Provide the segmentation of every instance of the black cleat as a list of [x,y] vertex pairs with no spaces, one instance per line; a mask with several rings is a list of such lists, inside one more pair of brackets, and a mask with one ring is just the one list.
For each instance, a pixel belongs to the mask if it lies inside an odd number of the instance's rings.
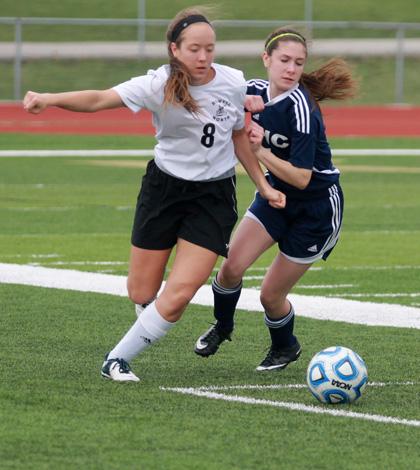
[[281,370],[287,367],[288,363],[294,362],[298,359],[301,353],[301,345],[297,341],[293,346],[279,350],[273,349],[272,345],[266,357],[256,369],[258,371],[262,371]]
[[217,328],[217,324],[211,326],[211,328],[202,335],[198,339],[195,346],[194,352],[199,355],[203,357],[207,357],[216,353],[221,343],[226,340],[231,341],[231,336],[232,331],[228,331]]

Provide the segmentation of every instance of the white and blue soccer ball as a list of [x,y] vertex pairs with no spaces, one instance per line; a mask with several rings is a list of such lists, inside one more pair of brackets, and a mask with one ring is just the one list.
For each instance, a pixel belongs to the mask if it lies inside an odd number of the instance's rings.
[[368,377],[366,365],[362,358],[355,352],[348,348],[340,346],[334,346],[325,349],[319,352],[313,357],[308,366],[307,373],[307,384],[312,394],[322,403],[330,404],[351,403],[360,398],[367,383]]

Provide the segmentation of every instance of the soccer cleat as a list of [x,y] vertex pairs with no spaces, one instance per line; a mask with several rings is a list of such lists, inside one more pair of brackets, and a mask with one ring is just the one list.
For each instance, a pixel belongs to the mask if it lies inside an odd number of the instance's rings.
[[271,345],[269,352],[266,357],[256,369],[258,371],[262,371],[281,370],[287,367],[288,364],[297,360],[301,353],[301,349],[300,345],[297,341],[293,346],[279,350],[274,349]]
[[211,326],[211,328],[202,335],[198,339],[195,346],[194,352],[199,355],[203,357],[207,357],[216,353],[221,343],[226,340],[231,341],[231,336],[232,331],[228,331],[219,329],[216,324]]
[[107,355],[101,369],[101,375],[106,378],[116,381],[121,382],[138,382],[140,379],[132,372],[128,363],[123,359],[116,358],[107,360]]

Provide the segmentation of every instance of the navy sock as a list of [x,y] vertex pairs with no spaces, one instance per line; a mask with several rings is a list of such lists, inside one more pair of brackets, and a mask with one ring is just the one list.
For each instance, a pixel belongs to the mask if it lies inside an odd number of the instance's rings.
[[220,285],[217,281],[217,276],[212,283],[212,288],[214,296],[214,316],[217,321],[218,328],[229,332],[233,330],[234,326],[234,316],[236,308],[241,292],[242,286],[242,282],[237,286],[233,288],[226,288]]
[[278,319],[273,319],[269,318],[267,314],[265,314],[265,323],[269,330],[272,342],[272,347],[277,350],[293,346],[297,342],[296,338],[293,334],[294,324],[294,310],[292,305],[289,312],[284,318]]

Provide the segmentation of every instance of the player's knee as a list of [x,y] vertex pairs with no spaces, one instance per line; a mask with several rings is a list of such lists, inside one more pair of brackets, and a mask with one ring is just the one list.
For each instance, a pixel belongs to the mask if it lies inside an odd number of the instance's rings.
[[143,288],[127,283],[128,296],[131,301],[136,304],[145,304],[149,302],[156,297],[156,292]]
[[189,303],[195,294],[196,290],[195,286],[187,284],[177,284],[165,289],[161,296],[160,295],[161,302],[165,302],[165,304],[170,306],[170,309],[176,312],[183,311]]
[[232,261],[233,262],[225,262],[219,272],[217,277],[218,281],[222,283],[222,285],[237,285],[241,282],[244,270],[241,265]]
[[284,302],[284,297],[277,292],[265,290],[262,290],[260,294],[260,301],[263,307],[266,312],[274,312],[279,310],[282,306]]

